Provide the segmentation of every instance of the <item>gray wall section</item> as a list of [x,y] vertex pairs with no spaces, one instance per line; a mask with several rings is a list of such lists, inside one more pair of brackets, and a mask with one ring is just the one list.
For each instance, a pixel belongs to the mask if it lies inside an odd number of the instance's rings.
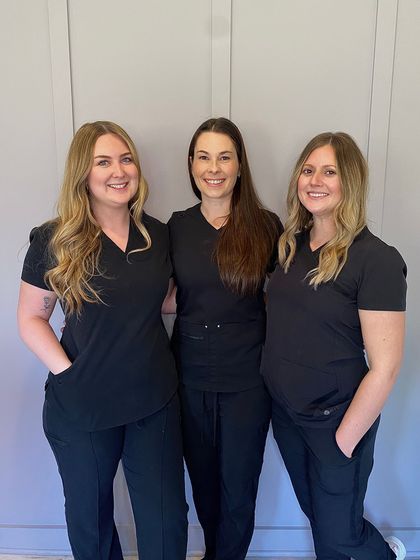
[[[2,215],[3,309],[1,313],[3,370],[0,398],[0,552],[57,553],[69,551],[65,530],[61,486],[54,460],[41,431],[41,413],[45,370],[16,337],[15,311],[20,271],[29,229],[53,215],[65,155],[73,129],[88,120],[111,119],[123,125],[135,139],[151,190],[148,211],[162,219],[194,202],[188,183],[186,168],[186,148],[196,126],[211,114],[231,116],[244,132],[256,184],[265,203],[284,217],[284,201],[290,169],[305,141],[323,129],[344,130],[352,133],[369,158],[371,169],[370,217],[372,229],[400,249],[409,264],[409,304],[406,357],[399,382],[383,414],[374,470],[367,497],[366,512],[386,533],[395,533],[405,541],[411,557],[420,556],[420,503],[416,480],[419,464],[418,436],[420,385],[418,378],[420,306],[419,226],[420,196],[415,171],[419,155],[420,119],[420,3],[416,0],[322,0],[264,0],[263,4],[250,0],[177,1],[47,0],[0,0],[0,63],[2,72],[1,155],[4,181]],[[311,540],[306,521],[297,504],[278,453],[270,434],[260,488],[252,553],[261,556],[311,556]],[[135,541],[127,490],[120,474],[115,482],[116,517],[126,551],[135,551]],[[190,552],[199,551],[202,541],[193,507],[190,513]]]

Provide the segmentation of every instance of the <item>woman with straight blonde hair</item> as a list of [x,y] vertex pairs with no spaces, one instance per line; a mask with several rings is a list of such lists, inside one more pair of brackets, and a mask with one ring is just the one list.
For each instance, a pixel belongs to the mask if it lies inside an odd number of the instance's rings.
[[366,226],[367,164],[359,148],[347,133],[327,133],[319,134],[309,142],[298,159],[290,183],[287,201],[288,217],[279,244],[279,263],[269,282],[267,293],[267,336],[263,358],[262,372],[273,399],[273,431],[301,507],[311,524],[317,560],[402,560],[405,556],[404,544],[394,536],[384,539],[375,527],[363,517],[363,504],[369,476],[373,465],[373,451],[380,413],[398,374],[403,352],[406,281],[406,266],[399,253],[371,233]]
[[[167,336],[161,320],[161,308],[172,272],[167,227],[144,212],[143,207],[148,191],[134,144],[126,132],[115,123],[100,121],[83,125],[76,133],[69,150],[56,218],[33,230],[23,268],[18,313],[19,330],[24,341],[49,369],[43,414],[44,431],[55,456],[63,484],[68,535],[75,560],[123,560],[122,552],[113,517],[113,482],[120,458],[124,469],[135,519],[139,556],[144,560],[185,560],[187,523],[176,371]],[[60,342],[48,322],[58,299],[65,315],[65,326]]]

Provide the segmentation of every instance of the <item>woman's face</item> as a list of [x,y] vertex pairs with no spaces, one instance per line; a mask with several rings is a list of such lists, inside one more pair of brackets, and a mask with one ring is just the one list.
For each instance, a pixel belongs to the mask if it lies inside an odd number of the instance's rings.
[[331,145],[328,144],[312,151],[303,166],[298,182],[298,196],[301,203],[315,218],[329,218],[333,216],[334,211],[342,197],[341,184],[337,174],[337,166],[335,152]]
[[128,203],[136,193],[138,188],[138,171],[127,144],[118,136],[114,134],[109,133],[101,136],[97,139],[94,150],[92,167],[87,178],[88,188],[93,212],[106,208],[119,208],[122,206],[128,207]]
[[198,138],[194,150],[194,154],[191,160],[191,171],[196,185],[202,195],[202,200],[209,199],[230,199],[238,177],[239,169],[239,162],[235,146],[231,138],[227,134],[212,132],[202,132]]

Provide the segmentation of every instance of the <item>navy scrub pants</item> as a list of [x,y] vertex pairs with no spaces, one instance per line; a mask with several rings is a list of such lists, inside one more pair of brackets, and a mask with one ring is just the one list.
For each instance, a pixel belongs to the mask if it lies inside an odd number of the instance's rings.
[[336,428],[310,428],[296,425],[279,403],[273,402],[272,422],[274,435],[293,485],[299,504],[311,523],[315,551],[317,560],[395,560],[395,555],[376,528],[363,517],[363,505],[369,476],[372,470],[374,445],[379,422],[379,417],[359,443],[350,459],[345,456],[337,445],[335,438]]
[[43,413],[44,430],[55,456],[63,484],[68,535],[75,560],[122,560],[123,556],[113,516],[113,481],[121,458],[129,492],[135,521],[139,556],[144,560],[185,560],[187,535],[187,509],[184,490],[184,478],[178,397],[176,396],[163,408],[154,414],[133,423],[99,431],[89,432],[74,429],[46,400]]
[[184,454],[193,490],[193,496],[199,520],[203,529],[206,549],[204,560],[244,560],[253,534],[255,505],[259,478],[262,466],[266,437],[271,414],[271,400],[264,386],[260,386],[240,392],[206,392],[181,386],[180,390],[184,446]]

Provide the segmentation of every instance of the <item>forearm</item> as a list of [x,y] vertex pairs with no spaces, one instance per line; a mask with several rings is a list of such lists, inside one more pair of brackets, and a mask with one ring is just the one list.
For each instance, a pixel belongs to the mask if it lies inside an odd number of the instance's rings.
[[162,304],[161,313],[164,314],[176,314],[177,308],[176,298],[177,288],[174,284],[173,279],[171,279],[169,285],[168,292]]
[[382,409],[395,382],[397,372],[391,372],[385,375],[381,372],[370,370],[365,376],[355,394],[353,399],[336,432],[336,439],[339,446],[346,455],[351,456],[355,447],[372,425],[380,414]]
[[19,322],[19,327],[21,338],[32,352],[40,359],[53,374],[61,373],[70,366],[71,362],[64,351],[48,321],[38,317],[31,317]]

